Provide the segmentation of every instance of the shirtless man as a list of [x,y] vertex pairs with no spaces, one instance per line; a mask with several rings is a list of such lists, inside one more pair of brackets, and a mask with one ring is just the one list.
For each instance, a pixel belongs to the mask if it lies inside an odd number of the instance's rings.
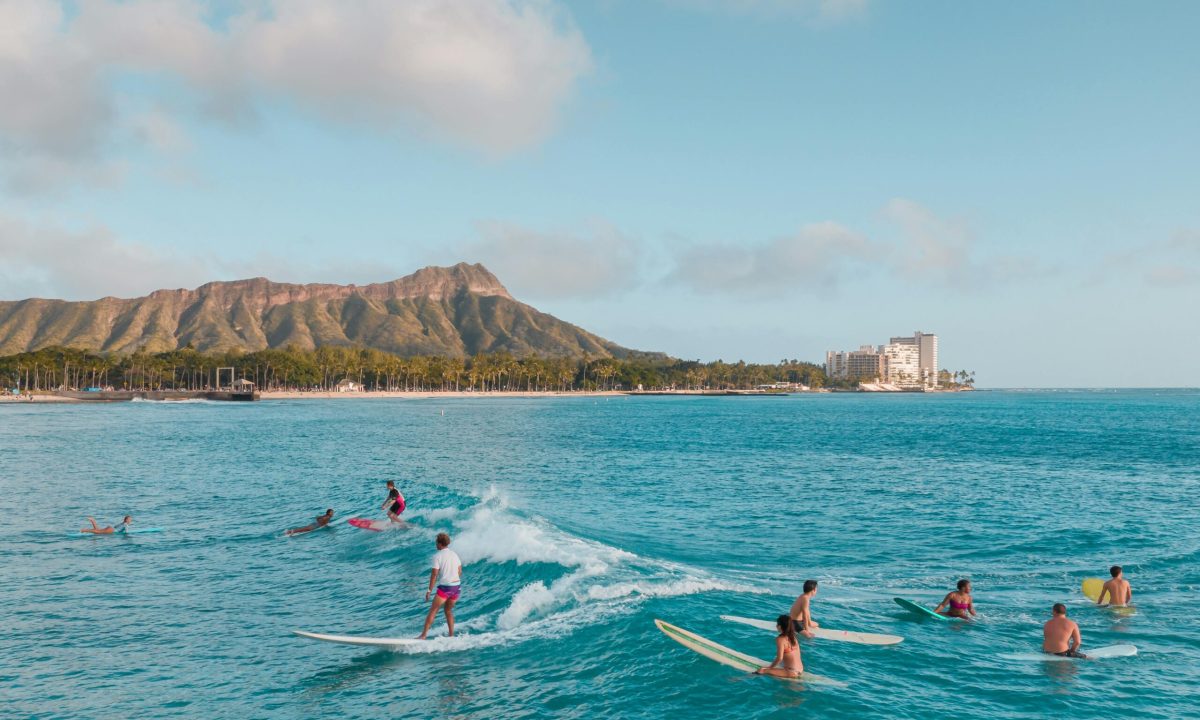
[[1052,609],[1053,617],[1044,624],[1044,635],[1043,652],[1060,656],[1083,658],[1088,657],[1078,651],[1081,645],[1081,635],[1077,624],[1066,617],[1067,611],[1065,605],[1057,602]]
[[1124,579],[1121,566],[1114,566],[1110,567],[1111,580],[1105,582],[1097,599],[1097,605],[1104,605],[1106,596],[1109,604],[1116,606],[1125,606],[1131,602],[1132,594],[1130,583]]
[[323,515],[317,516],[312,524],[306,526],[294,528],[287,530],[285,534],[292,535],[305,533],[327,526],[333,517],[334,511],[330,508]]
[[809,579],[804,582],[803,589],[803,594],[798,597],[791,608],[789,614],[793,621],[795,629],[806,638],[810,638],[814,636],[812,629],[820,626],[812,619],[810,602],[817,592],[818,584],[816,580]]

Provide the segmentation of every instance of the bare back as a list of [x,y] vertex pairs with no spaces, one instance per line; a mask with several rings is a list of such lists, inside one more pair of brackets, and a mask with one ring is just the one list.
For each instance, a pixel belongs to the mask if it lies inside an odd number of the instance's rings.
[[1107,592],[1107,603],[1114,605],[1127,605],[1131,599],[1131,594],[1130,583],[1123,578],[1114,578],[1104,583],[1100,596],[1100,600],[1104,600]]
[[1068,651],[1073,647],[1070,642],[1073,636],[1075,640],[1074,647],[1078,647],[1080,641],[1078,627],[1076,623],[1063,616],[1056,616],[1044,624],[1044,636],[1043,651],[1050,653],[1060,653]]

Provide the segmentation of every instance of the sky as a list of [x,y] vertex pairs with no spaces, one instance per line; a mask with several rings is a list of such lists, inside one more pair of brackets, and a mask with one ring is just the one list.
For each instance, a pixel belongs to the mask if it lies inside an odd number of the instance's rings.
[[246,0],[0,0],[0,299],[129,297],[216,280],[262,276],[285,282],[381,283],[429,265],[482,262],[521,300],[626,346],[702,360],[808,360],[920,330],[939,334],[942,366],[975,371],[980,387],[1196,387],[1200,358],[1200,2],[841,0]]

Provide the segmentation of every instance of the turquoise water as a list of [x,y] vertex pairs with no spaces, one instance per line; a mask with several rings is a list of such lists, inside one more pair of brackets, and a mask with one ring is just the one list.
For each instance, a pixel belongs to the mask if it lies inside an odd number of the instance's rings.
[[[145,403],[86,406],[0,406],[0,510],[8,527],[1,543],[0,696],[5,717],[546,717],[780,717],[853,715],[883,717],[1197,716],[1200,699],[1200,634],[1195,611],[1200,574],[1200,393],[1185,390],[763,398],[589,398],[261,402],[257,404]],[[804,644],[806,669],[850,683],[846,689],[801,687],[739,673],[689,652],[655,630],[658,617],[752,655],[771,657],[771,634],[721,621],[721,613],[770,618],[786,609],[808,576],[822,581],[814,612],[824,626],[904,635],[903,645],[881,648],[818,641]],[[409,637],[419,632],[433,535],[447,529],[465,563],[460,634],[399,653],[323,644],[291,636],[290,629]],[[1037,649],[1042,621],[1055,601],[1067,602],[1088,646],[1135,643],[1138,657],[1083,663],[1012,663],[997,654]],[[376,513],[386,479],[396,479],[408,498],[411,529],[371,534],[345,525],[287,540],[280,533],[332,506],[340,518]],[[915,621],[891,601],[895,595],[933,604],[962,576],[972,577],[981,620],[969,626]],[[1125,565],[1140,613],[1124,620],[1087,606],[1078,585],[1115,562]],[[75,537],[87,514],[112,523],[125,512],[166,532],[130,537]]]

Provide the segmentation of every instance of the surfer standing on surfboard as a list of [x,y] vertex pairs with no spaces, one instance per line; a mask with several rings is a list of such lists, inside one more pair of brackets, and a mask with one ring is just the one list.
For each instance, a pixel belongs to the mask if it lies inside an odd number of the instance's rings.
[[458,555],[449,548],[451,537],[443,531],[436,536],[437,553],[433,557],[428,590],[425,595],[425,600],[429,601],[436,585],[436,593],[422,631],[418,639],[425,640],[439,609],[443,606],[450,636],[454,636],[454,622],[453,609],[460,596],[462,564]]
[[818,589],[818,581],[809,579],[804,582],[802,595],[797,598],[790,610],[789,615],[792,619],[796,631],[808,638],[814,637],[812,629],[818,627],[818,623],[813,620],[811,614],[811,601]]
[[1081,644],[1081,635],[1077,624],[1066,617],[1068,611],[1063,603],[1055,603],[1052,609],[1052,618],[1044,624],[1044,635],[1043,652],[1060,656],[1086,659],[1087,656],[1079,652]]
[[127,531],[132,522],[132,516],[126,515],[118,525],[114,526],[99,527],[94,518],[90,517],[87,518],[91,524],[91,528],[81,528],[79,533],[106,534],[123,533]]
[[403,522],[399,516],[405,510],[406,506],[405,499],[395,486],[394,482],[390,480],[386,483],[388,491],[388,495],[381,507],[386,510],[389,520],[396,523],[401,523]]
[[1108,605],[1123,606],[1130,604],[1132,597],[1131,583],[1124,579],[1121,566],[1114,565],[1110,569],[1111,579],[1105,582],[1097,598],[1096,605],[1104,605],[1108,596]]
[[[956,583],[957,590],[948,594],[939,605],[933,611],[947,616],[967,619],[971,616],[975,616],[976,612],[973,606],[973,601],[971,593],[972,589],[970,580],[961,579]],[[948,605],[948,610],[942,614],[942,610]]]

